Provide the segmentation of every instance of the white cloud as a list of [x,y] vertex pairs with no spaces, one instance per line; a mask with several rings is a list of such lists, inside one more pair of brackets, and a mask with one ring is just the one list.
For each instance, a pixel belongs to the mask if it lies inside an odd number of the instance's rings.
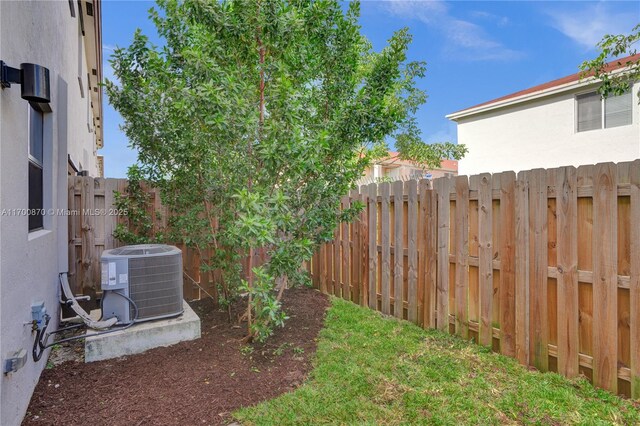
[[495,23],[498,27],[504,27],[511,24],[511,22],[509,18],[505,16],[501,16],[497,15],[484,11],[473,11],[469,13],[475,18],[484,20]]
[[[396,0],[383,3],[389,12],[395,15],[410,19],[417,19],[429,26],[441,32],[446,38],[449,44],[444,49],[456,54],[457,59],[474,60],[506,60],[520,58],[523,53],[508,48],[493,38],[479,25],[472,22],[457,18],[450,13],[448,5],[443,1],[439,0],[429,1],[412,1]],[[487,13],[478,12],[485,18],[495,16]],[[505,24],[509,22],[499,19]]]
[[[622,32],[629,31],[637,21],[637,16],[627,13],[616,12],[611,9],[611,5],[604,2],[600,2],[592,4],[578,3],[580,9],[576,10],[572,7],[570,10],[565,7],[561,9],[557,8],[546,10],[552,21],[551,25],[566,36],[578,44],[589,49],[594,49],[596,45],[602,38],[605,34],[618,34]],[[576,3],[568,3],[574,7]]]

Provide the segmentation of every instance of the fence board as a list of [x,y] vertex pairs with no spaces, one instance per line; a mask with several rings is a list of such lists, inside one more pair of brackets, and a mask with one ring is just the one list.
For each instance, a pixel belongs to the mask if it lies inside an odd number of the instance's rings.
[[516,177],[514,172],[502,172],[500,180],[501,187],[500,200],[500,313],[500,341],[501,353],[508,356],[515,356],[516,324],[516,308],[515,259],[515,183]]
[[557,248],[557,302],[559,307],[557,320],[558,336],[558,372],[568,377],[575,377],[579,371],[579,354],[578,350],[579,322],[578,264],[577,213],[577,170],[573,167],[566,167],[558,170],[556,177]]
[[96,250],[95,246],[94,221],[94,216],[89,213],[94,207],[94,179],[81,179],[81,186],[82,207],[81,218],[82,251],[81,266],[81,283],[80,287],[83,294],[88,295],[95,299],[97,283],[93,280],[94,276],[94,271],[96,267],[94,258]]
[[367,189],[364,185],[359,188],[361,192],[360,199],[364,207],[360,215],[359,220],[360,244],[360,281],[361,286],[360,303],[363,306],[367,306],[369,298],[369,286],[368,282],[369,276],[369,256],[368,252],[369,248],[368,213],[368,198]]
[[368,249],[369,267],[368,279],[369,287],[369,307],[372,309],[377,310],[377,291],[378,285],[377,281],[378,275],[378,252],[377,231],[378,227],[377,216],[377,201],[378,185],[373,183],[368,186],[369,193],[368,206],[369,251]]
[[515,231],[516,247],[515,270],[516,300],[516,343],[515,341],[516,358],[521,364],[528,365],[530,357],[529,346],[530,314],[529,293],[530,295],[529,273],[530,269],[529,260],[529,172],[519,172],[517,178],[516,185],[515,208]]
[[[351,274],[350,269],[351,264],[350,259],[350,245],[349,224],[345,222],[342,225],[342,297],[347,300],[351,300],[350,283]],[[348,196],[342,198],[342,209],[347,210],[350,206],[350,200]]]
[[[361,259],[360,250],[361,252],[360,231],[360,216],[357,216],[353,222],[349,226],[351,230],[350,244],[351,248],[350,264],[351,264],[350,272],[351,288],[351,301],[357,304],[360,304],[361,290],[360,275],[361,271],[361,267],[360,263]],[[351,206],[361,199],[358,190],[352,190],[349,195]]]
[[328,276],[327,269],[326,254],[329,244],[322,244],[320,247],[318,259],[319,265],[319,270],[320,280],[319,287],[322,292],[326,293],[328,289],[327,288]]
[[547,190],[546,171],[541,169],[531,170],[529,177],[530,213],[530,294],[530,359],[532,364],[541,371],[548,371],[548,345],[549,341],[547,279],[548,281],[547,250]]
[[394,182],[392,187],[394,200],[393,205],[393,213],[394,240],[393,245],[394,251],[393,284],[393,291],[394,301],[393,308],[394,316],[403,319],[403,299],[404,264],[403,215],[403,202],[404,182],[401,180]]
[[630,287],[629,291],[630,305],[630,363],[631,385],[631,397],[635,399],[640,399],[640,160],[636,160],[632,164],[630,172],[630,221],[631,225],[630,246]]
[[479,332],[479,343],[486,346],[491,346],[492,342],[492,311],[493,289],[493,259],[492,236],[493,232],[492,227],[492,179],[490,174],[483,174],[479,176],[478,199],[478,226],[479,242],[478,255],[479,267],[478,276],[480,313]]
[[437,288],[436,301],[437,317],[436,324],[438,328],[443,331],[448,331],[449,327],[449,248],[450,226],[450,209],[449,194],[452,180],[448,177],[443,177],[435,180],[435,186],[437,194],[437,221],[438,225],[437,238]]
[[436,297],[437,275],[437,237],[438,233],[437,222],[437,197],[435,191],[431,190],[430,182],[426,180],[421,180],[419,184],[420,198],[420,212],[419,225],[421,230],[419,242],[421,242],[419,266],[421,270],[418,277],[423,280],[423,284],[418,284],[424,293],[423,302],[423,326],[426,328],[436,328]]
[[617,388],[617,266],[617,172],[614,164],[610,163],[596,164],[593,181],[594,192],[593,211],[593,225],[594,229],[593,242],[593,297],[598,303],[594,304],[593,321],[594,326],[593,381],[598,386],[616,392]]
[[382,245],[381,269],[382,273],[381,278],[381,289],[382,301],[381,312],[385,314],[390,314],[391,305],[390,296],[391,279],[390,266],[391,258],[390,241],[391,237],[390,228],[390,186],[387,182],[380,184],[381,202],[381,247]]
[[469,252],[468,227],[469,216],[468,209],[469,200],[468,199],[469,190],[468,185],[468,180],[466,176],[458,176],[455,181],[456,199],[455,221],[456,233],[455,248],[456,258],[455,281],[455,316],[456,320],[455,325],[457,334],[466,339],[469,335],[468,320],[468,292],[469,288],[468,279],[469,274],[467,265]]
[[334,232],[334,239],[332,243],[333,249],[332,251],[333,255],[333,260],[332,264],[333,268],[333,294],[337,297],[341,297],[341,268],[342,264],[341,259],[341,245],[340,240],[341,230],[339,225]]
[[417,323],[419,318],[418,307],[419,302],[417,282],[418,264],[417,239],[418,227],[418,205],[417,180],[410,180],[405,183],[408,195],[407,233],[408,243],[408,292],[407,296],[408,306],[408,310],[407,319],[412,322]]

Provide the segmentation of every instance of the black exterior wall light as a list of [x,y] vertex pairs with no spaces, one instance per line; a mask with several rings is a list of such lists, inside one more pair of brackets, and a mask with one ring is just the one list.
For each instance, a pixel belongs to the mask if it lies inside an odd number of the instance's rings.
[[12,83],[21,85],[21,97],[31,103],[34,108],[44,112],[51,112],[49,104],[51,100],[50,93],[50,84],[49,69],[40,65],[29,63],[22,63],[19,69],[8,66],[4,61],[0,61],[0,84],[3,89],[11,87]]

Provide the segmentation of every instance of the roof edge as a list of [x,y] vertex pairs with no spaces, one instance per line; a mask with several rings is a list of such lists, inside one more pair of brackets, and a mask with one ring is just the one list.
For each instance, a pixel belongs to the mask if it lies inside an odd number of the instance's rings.
[[[576,73],[538,85],[486,102],[461,110],[445,115],[445,117],[453,121],[469,116],[512,105],[553,95],[567,91],[596,84],[602,81],[593,77],[580,78],[581,73]],[[631,68],[626,64],[640,60],[640,53],[626,57],[617,59],[606,64],[610,74],[619,74],[627,71]]]

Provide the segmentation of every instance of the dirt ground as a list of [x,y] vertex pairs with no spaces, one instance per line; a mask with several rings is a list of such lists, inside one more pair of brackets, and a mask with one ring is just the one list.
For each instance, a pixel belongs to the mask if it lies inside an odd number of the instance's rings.
[[[23,425],[194,425],[225,424],[232,421],[230,413],[239,407],[252,405],[292,390],[301,385],[312,366],[310,360],[316,349],[316,341],[329,303],[327,297],[312,289],[292,289],[286,291],[283,300],[284,308],[290,318],[264,345],[258,344],[247,346],[240,342],[246,331],[237,325],[229,323],[227,313],[215,310],[208,299],[190,304],[201,318],[202,337],[196,341],[184,342],[170,347],[153,349],[143,354],[87,364],[75,361],[64,362],[44,371],[33,395]],[[233,308],[233,318],[239,317],[241,306]],[[77,346],[69,349],[77,352]]]

